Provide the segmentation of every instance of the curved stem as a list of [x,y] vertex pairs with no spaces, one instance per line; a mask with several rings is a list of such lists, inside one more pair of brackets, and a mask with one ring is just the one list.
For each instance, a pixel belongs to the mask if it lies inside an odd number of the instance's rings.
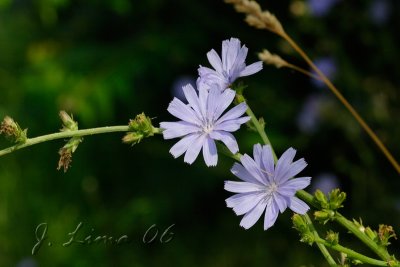
[[283,38],[292,46],[294,50],[298,52],[300,55],[307,63],[318,75],[339,100],[348,110],[375,143],[379,148],[395,169],[400,175],[400,166],[393,156],[379,138],[368,125],[364,120],[353,107],[332,83],[318,68],[301,48],[297,44],[290,36],[283,32],[284,33],[277,33]]
[[[317,245],[323,255],[327,261],[330,266],[337,266],[336,262],[334,260],[327,249],[324,244],[322,244],[319,242],[317,242]],[[317,240],[321,239],[318,234],[313,224],[313,223],[307,213],[304,216],[308,225],[309,225],[310,229],[314,235],[316,239]]]
[[[73,131],[67,131],[49,134],[33,138],[28,138],[25,143],[16,145],[0,150],[0,157],[13,152],[20,149],[41,143],[53,140],[60,139],[75,137],[79,136],[79,137],[83,136],[115,132],[125,132],[129,131],[129,126],[105,126],[107,127],[102,127],[86,129]],[[160,130],[156,128],[157,132]]]
[[315,241],[318,243],[316,244],[321,244],[325,246],[346,254],[348,256],[353,259],[356,259],[361,261],[364,263],[373,265],[378,266],[388,266],[388,263],[384,261],[379,260],[368,257],[353,250],[342,246],[338,244],[334,245],[330,243],[325,240],[318,237]]
[[286,62],[287,64],[283,66],[292,69],[305,75],[316,80],[322,81],[322,78],[314,74],[313,73],[302,68],[293,64]]

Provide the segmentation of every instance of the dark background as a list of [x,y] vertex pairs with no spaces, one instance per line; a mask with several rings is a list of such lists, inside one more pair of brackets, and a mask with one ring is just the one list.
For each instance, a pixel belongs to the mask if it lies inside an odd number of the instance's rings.
[[[165,141],[159,136],[148,139],[133,147],[121,143],[121,133],[86,137],[74,155],[71,169],[66,173],[56,170],[59,148],[63,146],[62,140],[42,144],[2,157],[0,161],[0,266],[242,266],[326,266],[318,250],[299,242],[298,234],[292,229],[289,210],[279,217],[274,227],[264,232],[260,222],[247,231],[239,226],[240,218],[225,206],[225,199],[231,195],[223,190],[223,181],[236,179],[229,171],[233,161],[220,155],[218,168],[207,168],[200,157],[192,166],[185,164],[182,158],[176,160],[167,152],[177,140]],[[196,79],[198,64],[209,66],[205,53],[214,47],[219,53],[222,40],[237,36],[249,49],[248,64],[257,61],[256,53],[266,48],[292,62],[306,68],[305,64],[284,41],[270,33],[251,28],[243,22],[243,16],[221,1],[168,1],[154,0],[144,1],[0,0],[0,116],[10,115],[27,130],[30,137],[58,131],[61,127],[57,112],[62,109],[74,114],[81,128],[125,124],[138,113],[145,111],[156,123],[175,119],[165,111],[173,96],[174,86],[184,78]],[[258,116],[263,116],[267,124],[267,133],[279,155],[292,145],[310,165],[301,174],[315,178],[308,190],[313,193],[315,187],[330,188],[337,185],[349,195],[342,212],[350,218],[363,218],[364,224],[376,228],[381,222],[400,229],[400,177],[353,118],[326,88],[293,71],[266,66],[263,71],[242,81],[249,85],[245,93],[249,104]],[[289,34],[315,59],[391,150],[396,158],[400,158],[399,96],[400,72],[399,31],[400,21],[399,3],[395,0],[353,1],[319,0],[327,5],[321,12],[313,1],[262,1],[262,6],[276,14]],[[84,223],[77,236],[80,240],[89,235],[128,236],[131,243],[118,245],[101,244],[61,246],[80,222]],[[157,224],[160,237],[165,228],[173,224],[173,239],[165,245],[157,241],[145,245],[141,238],[152,224]],[[256,134],[243,128],[236,134],[242,153],[250,153],[253,144],[261,141]],[[44,222],[48,223],[48,239],[36,256],[31,256],[36,226]],[[343,230],[340,236],[343,244],[370,255],[369,251]],[[2,137],[0,145],[5,148],[10,144]],[[391,251],[400,250],[396,240]]]

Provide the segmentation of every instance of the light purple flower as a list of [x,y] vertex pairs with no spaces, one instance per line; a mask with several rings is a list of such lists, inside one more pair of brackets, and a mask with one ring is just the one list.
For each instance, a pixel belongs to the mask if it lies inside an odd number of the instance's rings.
[[245,60],[249,49],[244,45],[241,47],[240,39],[232,38],[229,40],[222,41],[222,60],[215,50],[213,49],[207,53],[207,58],[214,69],[200,66],[198,70],[200,78],[200,82],[210,86],[214,83],[217,83],[221,88],[223,90],[228,87],[239,77],[248,76],[254,74],[262,69],[262,61],[256,62],[246,67]]
[[214,140],[222,141],[232,153],[238,152],[238,145],[234,136],[230,133],[239,129],[241,124],[246,123],[251,117],[240,117],[247,111],[247,106],[244,102],[234,107],[223,115],[222,114],[232,102],[235,96],[235,92],[229,88],[223,91],[215,84],[208,90],[204,88],[199,88],[199,95],[197,95],[196,90],[189,84],[182,88],[189,104],[184,104],[181,100],[174,98],[167,110],[173,115],[182,120],[175,122],[164,122],[160,123],[160,127],[164,129],[163,133],[164,139],[183,138],[179,141],[170,149],[170,153],[176,158],[185,153],[184,161],[189,164],[193,163],[202,149],[204,160],[207,166],[216,166],[218,159],[216,145]]
[[338,1],[339,0],[308,0],[308,4],[310,9],[310,11],[313,16],[320,17],[327,15],[331,9]]
[[225,182],[225,190],[236,194],[226,199],[227,206],[233,209],[237,215],[245,215],[239,224],[246,229],[251,227],[258,221],[265,209],[264,231],[273,226],[277,218],[279,212],[282,213],[289,207],[293,211],[300,214],[304,214],[309,210],[309,206],[304,202],[295,196],[296,191],[306,188],[310,183],[311,177],[292,178],[304,169],[308,165],[303,158],[293,162],[296,151],[292,148],[287,149],[280,158],[275,167],[272,151],[270,145],[261,146],[260,144],[255,144],[253,151],[254,160],[246,154],[240,158],[241,164],[235,163],[230,171],[244,182],[228,181]]
[[383,25],[389,19],[391,11],[391,4],[389,1],[385,0],[374,0],[371,4],[369,8],[369,15],[372,21],[377,25]]

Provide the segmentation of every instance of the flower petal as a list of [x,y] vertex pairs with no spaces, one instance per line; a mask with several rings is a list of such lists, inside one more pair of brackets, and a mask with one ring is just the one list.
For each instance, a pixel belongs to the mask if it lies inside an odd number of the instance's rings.
[[213,49],[207,53],[207,57],[209,61],[212,66],[217,72],[222,73],[222,61],[217,52]]
[[271,146],[269,145],[264,145],[262,148],[262,166],[263,170],[261,170],[267,174],[266,176],[269,178],[273,176],[275,172],[274,167],[274,160]]
[[211,138],[207,137],[203,144],[203,154],[204,160],[206,164],[208,167],[212,166],[216,166],[218,161],[218,157],[217,150],[215,142]]
[[171,114],[180,119],[197,125],[201,125],[201,122],[194,111],[194,110],[185,104],[180,100],[176,98],[174,98],[169,105],[168,109],[167,109]]
[[[204,118],[206,116],[207,100],[209,92],[210,91],[206,88],[209,88],[209,86],[201,86],[198,82],[199,98],[199,102],[201,113],[204,114]],[[199,81],[200,77],[198,80]]]
[[240,160],[242,164],[250,174],[262,184],[265,185],[267,181],[266,180],[264,175],[261,171],[259,167],[256,163],[251,157],[246,154],[244,154],[240,159]]
[[[200,66],[198,70],[198,71],[200,78],[201,79],[197,81],[201,84],[205,84],[202,86],[204,87],[208,87],[212,85],[212,84],[216,84],[220,85],[221,90],[225,89],[227,87],[228,83],[224,76],[216,71],[209,68]],[[207,85],[207,86],[203,86],[205,85]]]
[[278,207],[280,212],[283,213],[286,209],[288,205],[288,203],[290,199],[287,197],[283,196],[278,193],[277,195],[275,192],[273,199],[273,201],[277,207]]
[[195,160],[200,152],[206,137],[206,135],[202,134],[203,135],[199,135],[189,146],[185,154],[184,161],[185,162],[189,164],[192,164]]
[[278,216],[278,208],[275,203],[272,202],[271,204],[267,206],[265,214],[264,223],[264,230],[266,230],[273,226]]
[[263,199],[265,194],[263,193],[249,193],[247,194],[244,193],[240,194],[236,194],[244,196],[239,199],[235,199],[234,201],[232,199],[229,201],[227,199],[227,203],[232,202],[230,204],[235,201],[237,204],[232,207],[235,214],[239,216],[244,214],[250,211]]
[[259,61],[247,66],[246,67],[243,71],[241,71],[239,75],[240,77],[247,76],[254,74],[258,72],[263,69],[262,61]]
[[179,141],[171,148],[169,152],[176,158],[180,156],[184,153],[186,152],[189,147],[193,142],[195,140],[201,135],[199,134],[190,134],[183,138]]
[[275,181],[278,182],[281,180],[286,180],[285,174],[286,174],[290,167],[290,165],[292,162],[295,156],[296,152],[296,150],[292,148],[290,148],[286,150],[279,159],[276,165],[275,172]]
[[305,202],[296,197],[292,197],[289,204],[289,208],[296,213],[304,215],[310,208]]
[[188,84],[182,87],[185,96],[188,101],[188,102],[193,109],[195,111],[199,118],[201,118],[205,115],[203,114],[202,114],[200,106],[199,98],[195,90],[191,84]]
[[229,181],[225,181],[224,188],[227,191],[235,193],[244,193],[255,192],[259,192],[263,190],[263,187],[260,186],[252,183],[244,182]]
[[254,225],[258,220],[261,216],[263,212],[264,212],[267,205],[266,201],[259,201],[257,205],[250,211],[247,213],[246,214],[241,221],[240,224],[243,228],[248,229]]
[[235,38],[231,38],[228,42],[228,40],[224,41],[228,43],[226,54],[226,65],[224,68],[225,71],[232,69],[233,65],[235,62],[239,52],[240,48],[240,43],[239,39]]
[[228,88],[229,89],[224,90],[223,92],[220,96],[218,100],[217,106],[214,114],[213,119],[218,119],[221,115],[232,102],[234,98],[236,93],[232,90]]
[[302,158],[296,161],[291,164],[288,171],[285,176],[289,178],[292,178],[302,171],[307,165],[306,160],[305,162],[304,158]]
[[258,181],[247,169],[240,164],[238,163],[234,163],[233,167],[231,169],[232,174],[233,174],[240,179],[246,182],[258,184],[258,185],[262,186],[263,184]]
[[216,140],[218,140],[222,141],[233,154],[237,153],[239,150],[239,148],[236,140],[234,136],[228,132],[222,131],[215,131],[215,130],[210,133],[210,137]]
[[245,123],[250,120],[250,117],[246,116],[247,117],[242,117],[237,119],[224,121],[224,122],[216,124],[214,127],[214,130],[218,130],[232,132],[236,131],[240,128],[241,124]]
[[259,144],[257,144],[253,146],[253,156],[255,163],[256,161],[257,166],[262,166],[262,146]]
[[283,195],[286,196],[290,196],[288,197],[294,196],[297,191],[305,188],[310,184],[311,178],[312,177],[301,177],[297,178],[291,179],[279,185],[279,189],[278,192]]
[[174,138],[181,137],[188,134],[193,133],[200,131],[199,127],[191,123],[190,123],[184,121],[180,121],[176,122],[161,122],[159,126],[165,130],[162,132],[164,139],[170,139]]
[[207,109],[206,116],[208,120],[209,121],[213,121],[214,115],[217,108],[218,102],[219,104],[219,99],[221,94],[221,90],[219,88],[215,83],[212,87],[211,85],[209,92],[207,100]]
[[247,106],[245,102],[243,102],[238,105],[234,107],[231,109],[221,117],[218,119],[216,123],[221,123],[228,120],[236,119],[243,115],[246,111],[247,110]]
[[228,72],[229,74],[229,83],[233,83],[240,75],[240,74],[246,67],[245,63],[245,59],[247,55],[247,52],[248,50],[246,46],[242,46],[237,52],[236,58],[234,62]]

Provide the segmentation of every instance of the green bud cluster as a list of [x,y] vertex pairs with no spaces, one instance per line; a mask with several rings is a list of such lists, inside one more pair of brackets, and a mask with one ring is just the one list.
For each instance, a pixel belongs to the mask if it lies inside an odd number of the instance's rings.
[[330,229],[327,233],[326,238],[325,238],[327,242],[331,244],[332,245],[337,245],[339,242],[339,233],[337,233],[331,230]]
[[342,192],[341,193],[339,189],[333,189],[328,195],[328,199],[322,191],[318,190],[315,193],[315,197],[316,201],[319,205],[322,209],[314,213],[315,219],[324,224],[333,219],[335,215],[335,211],[343,206],[342,204],[346,198],[346,193]]
[[312,232],[306,220],[303,215],[298,214],[294,214],[292,217],[293,227],[294,228],[299,232],[301,237],[300,241],[308,244],[311,245],[315,242],[315,236]]
[[151,122],[151,118],[147,116],[143,113],[141,113],[134,118],[136,119],[130,120],[129,125],[129,131],[123,138],[123,142],[129,144],[134,145],[138,143],[143,139],[147,137],[153,136],[157,129],[153,127],[152,123]]

